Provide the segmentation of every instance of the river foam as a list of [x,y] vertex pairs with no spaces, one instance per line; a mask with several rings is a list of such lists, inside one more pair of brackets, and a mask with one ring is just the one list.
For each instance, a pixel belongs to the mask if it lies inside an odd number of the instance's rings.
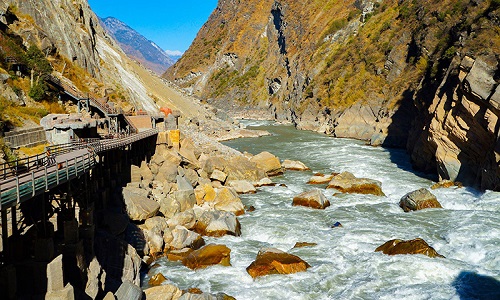
[[[464,299],[500,297],[500,194],[495,192],[480,193],[469,188],[457,188],[433,190],[444,209],[430,209],[405,214],[398,205],[399,199],[406,193],[421,188],[429,188],[433,182],[412,172],[409,160],[404,151],[370,147],[358,141],[332,138],[314,133],[295,130],[291,127],[251,121],[245,124],[271,132],[274,136],[229,141],[227,145],[255,154],[266,150],[284,159],[301,160],[314,171],[308,172],[287,171],[283,176],[272,178],[279,183],[285,183],[287,187],[262,187],[257,194],[241,196],[245,205],[253,205],[257,210],[239,217],[242,227],[242,237],[206,238],[207,243],[226,244],[231,250],[231,267],[216,266],[193,272],[179,263],[160,259],[156,270],[183,289],[197,287],[206,292],[223,292],[240,299]],[[335,195],[333,190],[322,190],[332,204],[326,210],[318,210],[291,206],[292,198],[300,192],[314,188],[306,183],[313,172],[329,173],[348,171],[359,177],[366,177],[379,180],[387,197],[364,195]],[[312,266],[307,272],[286,275],[274,275],[253,279],[244,270],[253,260],[261,247],[275,247],[299,256]],[[388,256],[373,250],[390,239],[411,239],[421,237],[446,258],[431,258],[421,255],[406,255]],[[293,249],[295,242],[314,242],[317,246]],[[340,228],[330,228],[337,221],[344,225]]]

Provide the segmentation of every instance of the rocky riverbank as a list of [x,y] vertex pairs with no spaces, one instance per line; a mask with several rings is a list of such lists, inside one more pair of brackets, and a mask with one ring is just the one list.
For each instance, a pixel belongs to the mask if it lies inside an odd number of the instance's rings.
[[[121,286],[114,295],[119,295],[121,289],[137,289],[139,285],[139,272],[142,268],[151,279],[144,291],[147,299],[165,299],[166,295],[170,295],[171,299],[190,299],[195,296],[204,299],[233,299],[226,295],[212,295],[202,292],[194,286],[190,291],[181,291],[174,283],[164,284],[165,279],[161,273],[155,273],[154,260],[166,256],[169,260],[180,261],[189,268],[196,269],[216,264],[230,265],[230,249],[222,245],[205,245],[205,236],[219,237],[226,235],[241,236],[241,226],[237,217],[253,209],[244,206],[238,194],[255,193],[259,186],[273,184],[268,176],[281,174],[284,170],[279,159],[270,153],[264,152],[255,156],[247,153],[243,154],[216,141],[213,132],[205,130],[208,134],[203,133],[195,122],[188,121],[182,125],[180,147],[176,149],[169,139],[167,132],[159,132],[156,151],[149,161],[143,161],[140,166],[131,165],[130,180],[121,191],[121,213],[116,213],[116,209],[103,213],[100,226],[110,238],[117,236],[124,236],[123,247],[130,247],[125,256],[130,263],[125,264],[122,269]],[[87,294],[94,297],[102,294],[106,280],[101,277],[102,270],[97,261],[89,267],[89,280]],[[222,133],[218,131],[215,135],[226,138],[236,138],[242,136],[259,136],[267,132],[254,132],[240,128],[232,128]],[[110,251],[105,243],[99,243],[98,248],[103,251]]]

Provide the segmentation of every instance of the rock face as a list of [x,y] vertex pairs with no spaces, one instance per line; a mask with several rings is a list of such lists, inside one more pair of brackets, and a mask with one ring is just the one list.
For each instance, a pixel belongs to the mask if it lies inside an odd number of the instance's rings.
[[344,172],[333,177],[333,178],[329,183],[327,188],[333,188],[345,193],[371,194],[378,196],[385,196],[381,188],[381,182],[374,180],[366,178],[356,178],[352,173]]
[[406,212],[424,209],[427,208],[442,208],[441,204],[440,204],[435,196],[430,192],[426,189],[423,188],[409,193],[402,197],[399,204],[402,209]]
[[310,191],[304,192],[293,198],[293,205],[296,206],[304,206],[319,209],[324,209],[329,206],[330,206],[330,203],[319,189],[315,189]]
[[276,274],[289,274],[306,271],[310,266],[309,264],[297,256],[287,253],[277,249],[268,248],[266,249],[261,249],[258,254],[255,261],[250,264],[246,269],[250,276],[254,278],[261,276]]
[[182,262],[187,267],[194,270],[204,268],[210,266],[219,264],[225,266],[230,266],[230,254],[231,250],[226,246],[222,245],[209,244],[198,250],[196,250],[189,254]]
[[422,254],[431,257],[444,257],[436,252],[433,248],[426,243],[423,239],[418,238],[411,240],[406,241],[395,239],[396,240],[391,240],[376,248],[375,252],[381,251],[385,254],[389,255],[406,254]]
[[500,141],[495,128],[498,127],[500,95],[495,78],[499,66],[497,60],[491,54],[474,58],[466,56],[461,60],[457,57],[452,62],[449,70],[436,93],[426,113],[430,121],[424,125],[426,129],[421,132],[414,131],[414,141],[411,150],[413,164],[417,169],[430,172],[437,171],[440,180],[458,181],[466,185],[482,189],[500,190]]
[[[499,141],[496,130],[500,93],[497,76],[499,68],[497,58],[500,50],[492,45],[497,41],[496,22],[500,7],[488,1],[464,0],[459,9],[453,1],[439,4],[423,0],[386,2],[349,0],[336,2],[329,5],[316,1],[297,1],[251,0],[236,2],[225,1],[220,3],[182,59],[166,72],[165,77],[176,82],[188,91],[225,109],[251,106],[278,120],[291,122],[299,128],[327,133],[337,137],[348,137],[366,140],[373,145],[408,147],[414,166],[421,170],[437,174],[440,179],[447,179],[486,189],[500,190]],[[471,22],[459,27],[460,19],[441,17],[453,11]],[[380,26],[381,20],[399,20],[387,26]],[[481,34],[477,34],[476,28],[481,28]]]

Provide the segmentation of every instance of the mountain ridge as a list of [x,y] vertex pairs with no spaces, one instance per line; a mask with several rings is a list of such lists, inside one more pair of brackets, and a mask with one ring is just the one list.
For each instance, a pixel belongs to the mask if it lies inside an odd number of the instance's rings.
[[163,74],[175,61],[160,47],[155,43],[145,37],[122,21],[113,17],[109,16],[105,18],[100,18],[101,23],[105,29],[118,43],[127,55],[139,62],[159,75]]

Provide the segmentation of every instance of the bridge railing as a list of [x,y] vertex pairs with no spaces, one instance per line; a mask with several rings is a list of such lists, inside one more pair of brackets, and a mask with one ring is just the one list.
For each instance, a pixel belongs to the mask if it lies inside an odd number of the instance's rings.
[[96,155],[99,153],[125,146],[158,133],[157,129],[149,129],[149,130],[122,138],[102,140],[94,140],[90,141],[84,145],[80,144],[73,146],[73,151],[84,149],[88,150],[81,154],[62,161],[60,160],[49,166],[48,163],[38,168],[7,178],[0,180],[0,210],[18,204],[44,192],[52,188],[88,172],[92,168],[96,165]]
[[[4,180],[11,177],[15,177],[25,173],[42,168],[43,167],[48,164],[50,158],[76,150],[85,148],[90,143],[98,141],[98,138],[93,138],[89,139],[82,139],[76,140],[70,143],[54,145],[45,147],[45,152],[43,153],[15,160],[8,161],[4,163],[0,164],[0,180]],[[49,151],[51,157],[47,156],[47,151]]]
[[59,144],[46,147],[45,150],[50,152],[51,155],[59,155],[63,154],[68,153],[75,150],[86,148],[88,144],[97,142],[101,139],[97,138],[85,138],[81,139],[76,139],[72,141],[69,143]]
[[95,166],[96,162],[94,154],[89,152],[85,153],[50,166],[44,166],[43,168],[26,173],[0,182],[0,210],[6,208],[19,204],[54,187],[66,182],[83,174]]

